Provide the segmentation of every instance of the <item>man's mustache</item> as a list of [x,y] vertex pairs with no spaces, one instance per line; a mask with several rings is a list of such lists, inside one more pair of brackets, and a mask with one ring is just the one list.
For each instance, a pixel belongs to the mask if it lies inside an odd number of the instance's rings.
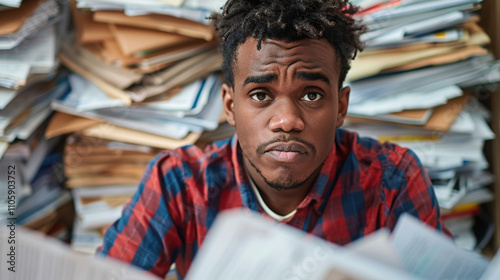
[[261,155],[265,153],[266,149],[266,147],[274,143],[281,142],[289,142],[293,141],[301,143],[305,145],[312,153],[316,152],[314,145],[307,141],[299,137],[294,135],[289,135],[281,134],[276,137],[266,142],[259,145],[257,149],[257,154]]

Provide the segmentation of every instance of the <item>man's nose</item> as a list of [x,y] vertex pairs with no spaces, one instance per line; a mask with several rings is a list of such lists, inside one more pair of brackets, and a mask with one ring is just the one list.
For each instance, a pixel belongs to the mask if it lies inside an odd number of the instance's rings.
[[287,132],[294,131],[302,131],[304,128],[304,123],[302,113],[299,107],[300,105],[292,100],[285,99],[280,101],[274,106],[269,126],[271,130],[276,132],[281,131]]

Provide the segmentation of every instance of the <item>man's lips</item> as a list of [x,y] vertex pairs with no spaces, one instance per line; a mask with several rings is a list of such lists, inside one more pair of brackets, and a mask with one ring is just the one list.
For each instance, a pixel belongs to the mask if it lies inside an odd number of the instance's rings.
[[308,153],[308,149],[302,143],[291,141],[293,142],[285,142],[287,143],[280,142],[269,145],[266,149],[265,152],[274,152],[272,151],[279,152],[289,152],[293,153],[306,154]]

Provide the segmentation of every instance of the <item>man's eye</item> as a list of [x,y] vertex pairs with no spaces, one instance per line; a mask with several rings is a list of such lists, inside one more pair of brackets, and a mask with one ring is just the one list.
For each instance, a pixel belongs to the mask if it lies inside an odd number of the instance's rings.
[[262,92],[258,92],[258,93],[253,94],[252,93],[251,98],[257,101],[270,101],[271,99],[267,94]]
[[301,99],[301,100],[310,101],[317,101],[321,99],[322,97],[323,96],[316,92],[308,92],[308,93],[304,95]]

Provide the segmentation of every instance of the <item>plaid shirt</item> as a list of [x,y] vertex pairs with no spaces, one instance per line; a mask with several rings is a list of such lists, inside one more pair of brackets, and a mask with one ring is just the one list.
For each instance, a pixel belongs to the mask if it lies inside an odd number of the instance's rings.
[[[164,278],[174,260],[179,277],[184,277],[218,212],[233,208],[245,208],[265,214],[258,202],[242,164],[242,157],[236,135],[231,139],[216,142],[202,150],[194,145],[162,153],[152,161],[146,171],[136,194],[123,210],[122,217],[107,230],[102,247],[98,249],[98,254],[111,256],[133,264]],[[393,229],[400,215],[404,212],[410,213],[434,228],[442,230],[438,204],[429,178],[416,157],[410,150],[388,143],[383,144],[368,138],[361,138],[354,133],[338,129],[334,148],[322,167],[321,172],[311,190],[298,207],[295,215],[285,223],[294,227],[340,245],[346,244],[384,227]]]

